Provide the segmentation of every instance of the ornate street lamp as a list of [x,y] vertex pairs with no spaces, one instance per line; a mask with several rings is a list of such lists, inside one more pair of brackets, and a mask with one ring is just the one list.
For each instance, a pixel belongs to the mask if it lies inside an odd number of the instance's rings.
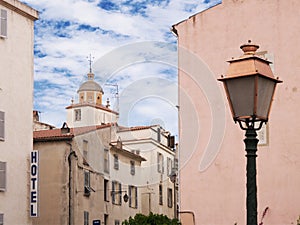
[[246,202],[247,214],[247,225],[257,225],[257,197],[256,174],[256,155],[258,139],[256,138],[257,134],[256,131],[262,127],[263,123],[267,123],[270,111],[272,101],[277,83],[282,83],[279,79],[275,79],[269,64],[272,62],[255,55],[256,50],[260,47],[257,45],[251,44],[251,40],[240,47],[244,53],[241,57],[227,61],[231,64],[230,65],[225,77],[222,76],[219,80],[223,82],[229,104],[234,121],[239,123],[241,129],[246,130],[244,142],[245,142],[247,162],[247,198]]

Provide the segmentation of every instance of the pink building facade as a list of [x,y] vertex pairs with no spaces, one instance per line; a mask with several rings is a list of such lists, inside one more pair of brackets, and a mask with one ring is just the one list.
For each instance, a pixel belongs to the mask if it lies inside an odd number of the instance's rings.
[[238,57],[244,53],[238,48],[249,40],[260,46],[257,54],[268,59],[273,62],[272,68],[275,76],[283,80],[283,84],[278,85],[272,106],[269,123],[259,134],[260,142],[257,155],[258,223],[275,225],[290,224],[296,224],[300,214],[300,140],[299,136],[300,126],[300,104],[300,47],[299,43],[300,31],[299,15],[300,1],[296,0],[285,1],[263,0],[244,1],[240,0],[223,0],[222,3],[195,15],[173,26],[173,32],[178,36],[179,76],[180,154],[180,211],[192,211],[195,215],[196,225],[246,224],[246,163],[244,141],[244,132],[233,122],[222,84],[216,80],[226,73],[228,66],[227,60]]

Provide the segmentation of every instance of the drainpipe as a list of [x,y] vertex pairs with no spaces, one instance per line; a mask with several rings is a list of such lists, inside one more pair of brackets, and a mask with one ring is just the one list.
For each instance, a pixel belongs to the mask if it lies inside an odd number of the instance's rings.
[[70,225],[74,224],[74,212],[73,195],[73,187],[74,179],[72,173],[72,169],[73,167],[72,162],[72,158],[77,159],[77,156],[75,152],[72,148],[72,144],[68,143],[66,143],[70,145],[70,152],[68,156],[69,174],[69,180],[68,184],[69,192],[69,201],[68,218],[68,224]]

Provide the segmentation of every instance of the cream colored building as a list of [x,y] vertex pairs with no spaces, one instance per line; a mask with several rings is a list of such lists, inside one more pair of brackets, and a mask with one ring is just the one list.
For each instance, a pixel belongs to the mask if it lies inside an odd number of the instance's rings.
[[180,124],[180,201],[181,211],[190,211],[195,214],[196,224],[208,225],[239,224],[245,224],[246,218],[246,168],[245,147],[243,141],[245,133],[233,121],[222,84],[216,80],[226,73],[228,66],[227,60],[241,56],[243,52],[238,48],[249,40],[260,46],[257,54],[261,57],[265,57],[272,61],[274,74],[283,80],[283,84],[278,85],[273,103],[269,121],[267,126],[260,135],[260,143],[257,154],[258,223],[278,225],[287,224],[295,224],[300,215],[299,203],[300,199],[299,189],[300,153],[298,149],[300,142],[298,135],[300,128],[299,114],[300,88],[300,59],[299,46],[300,24],[298,20],[300,4],[298,0],[285,1],[261,0],[244,1],[238,0],[223,0],[220,4],[197,14],[173,26],[173,32],[178,36],[179,70],[179,100]]
[[[69,128],[65,126],[60,129],[41,130],[34,132],[34,149],[38,151],[39,155],[39,173],[38,206],[39,216],[33,220],[33,224],[60,224],[87,225],[100,220],[104,224],[119,224],[130,216],[140,212],[141,205],[135,187],[136,180],[140,175],[140,170],[141,162],[146,160],[140,156],[125,150],[117,146],[110,146],[110,140],[114,125],[107,124],[107,125],[73,128]],[[122,182],[122,176],[117,176],[118,170],[125,176],[132,176],[128,183]],[[135,167],[135,174],[131,174],[131,162],[133,162]],[[115,155],[118,157],[118,168],[116,169]],[[127,193],[128,198],[128,202],[124,202],[124,197]]]
[[[142,213],[147,215],[151,212],[154,213],[167,215],[170,218],[174,218],[178,212],[174,208],[178,201],[176,187],[174,190],[174,185],[170,180],[172,169],[177,171],[177,159],[175,156],[175,152],[174,137],[172,136],[159,125],[150,126],[130,127],[132,128],[120,127],[117,131],[117,137],[121,139],[124,146],[131,151],[136,153],[147,159],[142,165],[141,170],[142,176],[138,182],[138,186],[141,188],[142,209]],[[175,200],[174,197],[174,191],[175,195]]]
[[32,117],[33,95],[33,55],[34,21],[38,19],[38,12],[16,0],[0,0],[0,66],[1,70],[0,75],[0,170],[0,224],[8,225],[23,224],[31,224],[29,205],[29,164],[28,160],[32,149]]
[[151,126],[127,128],[119,126],[116,122],[118,113],[111,110],[108,105],[102,105],[102,97],[103,91],[100,85],[94,81],[94,74],[90,71],[88,75],[88,80],[81,85],[78,91],[78,102],[67,107],[67,122],[59,129],[43,123],[38,120],[38,112],[34,112],[34,144],[33,148],[39,156],[38,201],[37,207],[40,215],[34,220],[34,224],[40,225],[45,224],[82,224],[86,225],[91,224],[119,225],[126,219],[139,213],[149,214],[149,212],[164,214],[174,218],[174,185],[170,182],[169,175],[174,163],[174,139],[164,129],[157,125]]

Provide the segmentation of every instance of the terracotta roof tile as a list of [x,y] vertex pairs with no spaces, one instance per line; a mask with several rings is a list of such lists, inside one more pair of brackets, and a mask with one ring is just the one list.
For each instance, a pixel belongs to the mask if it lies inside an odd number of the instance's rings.
[[34,131],[33,134],[33,138],[35,141],[40,140],[57,140],[72,139],[74,136],[79,135],[92,131],[105,128],[110,127],[113,125],[111,124],[107,124],[103,125],[89,126],[84,127],[70,128],[70,132],[69,133],[65,133],[61,131],[63,130],[59,128],[55,129],[44,130]]

